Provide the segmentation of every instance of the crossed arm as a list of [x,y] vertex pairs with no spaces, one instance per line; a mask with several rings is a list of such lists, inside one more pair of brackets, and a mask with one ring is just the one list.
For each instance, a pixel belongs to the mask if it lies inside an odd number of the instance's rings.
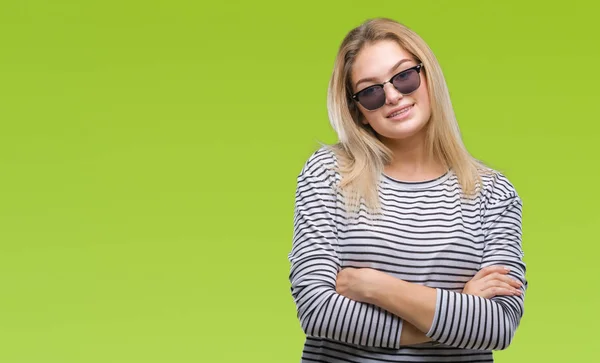
[[[353,300],[371,304],[382,308],[403,319],[400,341],[400,346],[412,345],[427,342],[433,340],[426,333],[431,331],[436,313],[437,303],[436,289],[410,283],[373,269],[361,269],[347,268],[340,271],[338,275],[336,290],[339,294]],[[499,266],[489,266],[480,270],[466,285],[461,293],[489,299],[499,296],[522,296],[522,283],[508,276],[510,269]]]
[[[413,284],[372,269],[342,269],[337,254],[335,218],[336,196],[326,180],[316,175],[301,174],[298,180],[294,224],[294,237],[292,250],[289,255],[291,289],[303,330],[309,336],[321,337],[358,345],[398,349],[402,346],[433,340],[454,347],[483,350],[500,350],[509,346],[523,314],[523,293],[526,288],[525,267],[521,260],[520,239],[521,200],[514,194],[500,200],[495,200],[488,205],[484,221],[486,231],[486,243],[481,270],[460,293]],[[502,271],[500,266],[510,267],[510,271]],[[516,287],[521,293],[513,293]]]

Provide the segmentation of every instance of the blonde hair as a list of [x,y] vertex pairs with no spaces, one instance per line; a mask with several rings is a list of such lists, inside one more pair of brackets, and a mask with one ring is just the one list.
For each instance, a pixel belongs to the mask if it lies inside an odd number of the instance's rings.
[[451,168],[461,185],[463,196],[470,197],[476,194],[481,183],[481,171],[486,170],[485,166],[471,156],[463,144],[443,73],[435,56],[423,39],[413,31],[402,24],[388,18],[378,18],[368,20],[350,31],[343,40],[338,52],[329,84],[327,103],[328,113],[331,124],[338,136],[338,143],[330,147],[336,154],[341,179],[339,187],[345,196],[348,211],[358,210],[362,199],[367,209],[377,213],[380,206],[378,191],[378,182],[385,165],[392,160],[392,152],[378,138],[371,128],[362,124],[360,111],[352,99],[351,72],[354,61],[360,50],[367,45],[382,40],[393,40],[422,63],[431,105],[431,116],[426,126],[426,144],[428,153],[443,163],[446,168]]

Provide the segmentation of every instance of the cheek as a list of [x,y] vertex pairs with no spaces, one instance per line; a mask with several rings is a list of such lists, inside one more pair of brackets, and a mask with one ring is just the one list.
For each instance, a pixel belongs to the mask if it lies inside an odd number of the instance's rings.
[[360,122],[364,125],[372,125],[375,123],[377,123],[380,118],[383,117],[381,111],[369,111],[361,107],[360,106],[359,112],[360,118]]
[[430,101],[427,89],[423,89],[421,93],[419,93],[417,101],[420,106],[420,107],[425,114],[428,115],[431,113],[430,105]]
[[385,114],[384,116],[382,112],[372,112],[368,113],[364,113],[362,114],[363,116],[361,122],[366,125],[369,124],[372,126],[375,125],[380,124],[386,119]]
[[419,98],[421,102],[422,103],[428,106],[429,106],[430,102],[429,93],[426,81],[427,80],[423,80],[420,88],[419,89]]

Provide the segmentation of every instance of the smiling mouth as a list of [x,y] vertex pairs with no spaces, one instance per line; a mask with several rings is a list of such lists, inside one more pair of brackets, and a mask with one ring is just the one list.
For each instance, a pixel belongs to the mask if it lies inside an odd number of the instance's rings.
[[401,115],[405,114],[411,110],[414,106],[415,105],[412,105],[408,106],[387,116],[387,118],[392,118]]

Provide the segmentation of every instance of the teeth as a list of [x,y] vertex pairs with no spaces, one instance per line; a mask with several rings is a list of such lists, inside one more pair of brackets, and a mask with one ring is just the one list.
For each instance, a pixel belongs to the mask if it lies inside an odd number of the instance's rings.
[[390,115],[389,118],[392,118],[398,115],[405,113],[412,108],[412,106],[408,106],[410,107],[407,107],[401,110]]

